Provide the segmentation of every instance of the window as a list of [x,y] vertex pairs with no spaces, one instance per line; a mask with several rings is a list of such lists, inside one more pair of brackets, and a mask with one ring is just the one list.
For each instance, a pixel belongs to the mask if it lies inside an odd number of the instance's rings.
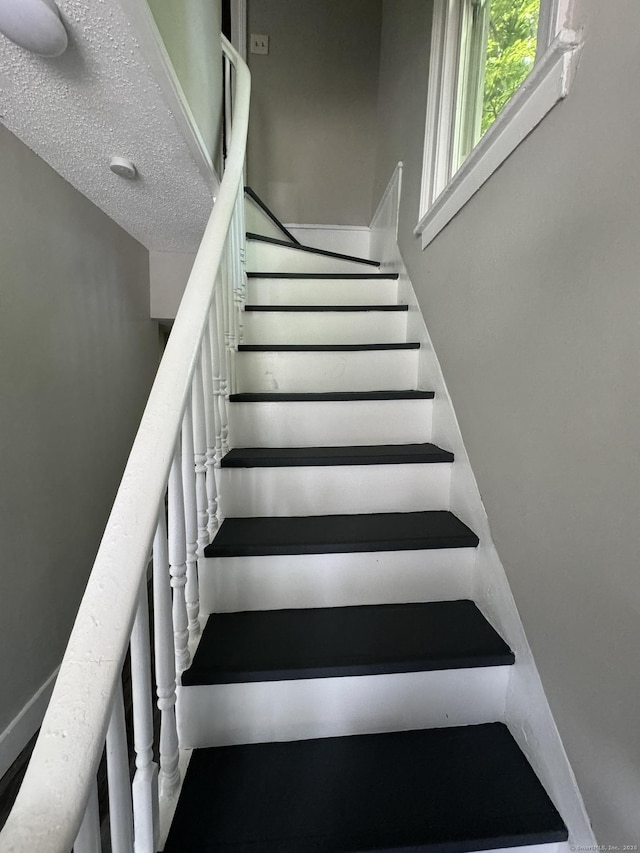
[[462,18],[453,146],[450,177],[457,172],[470,153],[533,68],[535,62],[540,0],[465,0],[462,5]]
[[483,101],[482,105],[480,133],[484,134],[516,91],[525,80],[535,63],[539,18],[540,0],[491,0],[484,69]]
[[579,46],[575,32],[562,28],[568,0],[434,0],[434,8],[420,217],[415,233],[422,234],[424,248],[554,105],[567,94]]
[[496,0],[466,0],[462,5],[462,18],[458,77],[455,106],[455,121],[450,174],[456,172],[474,148],[480,137],[480,130],[483,111],[483,94],[485,74],[488,22],[490,5],[494,5]]

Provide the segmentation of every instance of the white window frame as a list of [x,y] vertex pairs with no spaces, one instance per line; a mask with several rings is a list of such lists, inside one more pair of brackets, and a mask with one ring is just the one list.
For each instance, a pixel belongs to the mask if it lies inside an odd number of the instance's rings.
[[533,69],[455,174],[450,179],[456,116],[457,79],[460,62],[460,38],[464,0],[434,0],[425,138],[419,221],[414,234],[422,236],[422,249],[428,245],[499,166],[555,105],[568,94],[573,78],[581,43],[576,32],[565,26],[570,0],[541,0],[537,40],[536,60]]

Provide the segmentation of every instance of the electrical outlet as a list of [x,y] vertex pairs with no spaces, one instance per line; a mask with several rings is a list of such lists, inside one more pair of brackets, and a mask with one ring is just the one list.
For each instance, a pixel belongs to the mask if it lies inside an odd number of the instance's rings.
[[250,52],[254,54],[268,55],[269,51],[269,36],[260,34],[251,34],[250,39]]

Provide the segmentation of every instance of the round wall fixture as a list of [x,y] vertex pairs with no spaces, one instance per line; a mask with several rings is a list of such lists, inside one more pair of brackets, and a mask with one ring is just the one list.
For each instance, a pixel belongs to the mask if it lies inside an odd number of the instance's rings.
[[59,12],[54,0],[0,0],[0,32],[16,44],[25,49],[44,56],[53,57],[61,55],[67,47],[68,39],[66,30],[60,18]]
[[128,179],[132,179],[136,177],[137,171],[133,162],[129,159],[119,156],[115,156],[111,159],[110,166],[111,171],[120,176]]

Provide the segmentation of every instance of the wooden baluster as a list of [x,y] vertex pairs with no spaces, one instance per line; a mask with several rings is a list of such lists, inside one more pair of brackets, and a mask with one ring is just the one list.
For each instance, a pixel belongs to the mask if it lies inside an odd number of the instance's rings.
[[[219,298],[220,279],[216,284],[216,290],[214,294],[214,304],[210,310],[209,319],[214,401],[214,419],[216,432],[215,437],[215,454],[216,466],[218,466],[222,457],[222,442],[224,413],[223,412],[220,346],[219,329],[217,317]],[[218,505],[218,518],[220,509]]]
[[203,340],[202,355],[203,382],[205,415],[206,441],[206,486],[208,509],[208,540],[212,541],[219,527],[218,514],[217,488],[215,468],[216,454],[216,428],[217,406],[211,358],[211,346],[209,325],[206,326]]
[[114,694],[111,716],[106,739],[107,772],[109,800],[109,817],[112,853],[133,853],[133,818],[125,717],[121,679],[118,678]]
[[226,331],[226,376],[227,380],[226,389],[227,394],[235,393],[233,370],[233,359],[232,354],[236,344],[235,337],[235,325],[236,321],[235,312],[235,298],[234,283],[235,275],[233,243],[234,245],[233,220],[230,227],[225,246],[226,264],[226,285],[225,289],[226,299],[225,325]]
[[236,342],[241,343],[244,337],[243,330],[244,278],[242,226],[243,228],[241,209],[244,203],[243,193],[243,189],[241,186],[238,192],[233,219],[236,234],[235,253],[236,279]]
[[[220,268],[220,277],[218,293],[219,303],[219,308],[216,313],[219,327],[221,356],[221,370],[222,388],[226,393],[228,384],[228,375],[227,371],[228,359],[229,334],[228,315],[228,296],[229,276],[226,243],[222,253]],[[223,450],[224,448],[224,433],[223,435]]]
[[182,429],[182,476],[184,499],[186,543],[186,580],[185,595],[188,618],[189,635],[191,640],[195,639],[200,633],[199,612],[199,595],[197,569],[197,539],[198,529],[194,453],[193,417],[190,394],[185,405]]
[[197,513],[197,553],[199,557],[203,556],[205,547],[209,544],[208,525],[208,500],[206,478],[207,444],[202,362],[198,359],[194,373],[192,385],[193,437],[195,469],[195,486]]
[[223,373],[225,385],[225,392],[227,395],[232,392],[230,384],[230,360],[229,355],[232,343],[232,325],[231,321],[232,313],[231,302],[232,280],[232,273],[230,261],[229,244],[229,237],[227,239],[223,253],[223,261],[222,265],[223,273],[223,286],[221,292],[223,298],[222,323],[224,338],[224,350]]
[[[227,242],[230,258],[231,287],[230,290],[231,299],[230,312],[230,317],[232,333],[232,341],[231,354],[239,342],[239,313],[240,301],[239,292],[240,280],[238,268],[239,254],[239,239],[237,213],[237,196],[232,215]],[[233,370],[235,367],[235,361],[232,354],[230,366]],[[233,374],[232,389],[235,390],[235,370]]]
[[141,587],[139,603],[130,641],[134,744],[136,755],[136,770],[132,785],[135,853],[154,853],[159,839],[158,766],[153,760],[153,745],[154,737],[152,707],[151,664],[147,586],[145,577]]
[[159,756],[160,765],[159,782],[160,793],[164,797],[169,797],[177,791],[180,783],[179,760],[179,747],[175,714],[176,692],[176,674],[174,641],[172,619],[172,602],[164,501],[160,513],[153,546],[154,641],[157,705],[161,715],[160,721]]
[[74,844],[73,853],[100,853],[102,852],[97,781],[95,779],[91,785],[83,819]]
[[237,208],[238,216],[239,244],[239,262],[240,284],[239,343],[244,343],[244,305],[246,304],[247,294],[246,255],[246,247],[244,205],[244,180],[239,187]]
[[171,584],[173,591],[173,623],[176,670],[178,675],[190,665],[190,655],[188,647],[188,618],[185,595],[186,575],[186,550],[184,505],[182,484],[181,453],[177,449],[172,465],[169,479],[168,500],[169,533],[168,540]]
[[246,268],[246,225],[245,216],[244,193],[244,173],[243,178],[239,188],[239,207],[241,252],[240,253],[243,268]]
[[[214,410],[216,429],[216,465],[222,458],[222,435],[224,431],[224,410],[222,396],[222,367],[220,332],[218,321],[218,315],[220,299],[219,290],[222,282],[218,279],[214,296],[214,302],[209,315],[209,335],[211,342],[211,364],[213,376],[213,389],[215,406]],[[220,515],[220,505],[218,501],[218,518]]]
[[219,344],[219,351],[220,389],[219,398],[222,425],[221,436],[222,445],[221,450],[221,456],[229,450],[228,437],[228,396],[229,392],[228,379],[228,337],[226,333],[226,319],[227,295],[226,291],[227,283],[226,272],[221,276],[216,289],[216,317],[218,329],[217,339]]

